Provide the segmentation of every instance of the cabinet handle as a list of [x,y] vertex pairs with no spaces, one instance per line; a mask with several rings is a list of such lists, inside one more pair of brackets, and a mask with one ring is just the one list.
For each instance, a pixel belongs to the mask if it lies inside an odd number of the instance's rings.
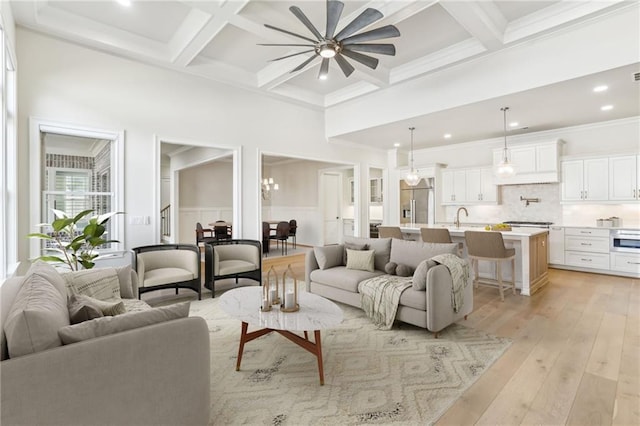
[[588,191],[584,191],[584,199],[588,199]]
[[589,259],[581,258],[581,261],[586,261],[591,262],[592,260],[593,259]]
[[591,234],[591,231],[580,231],[580,233],[585,234]]
[[585,246],[590,246],[593,244],[589,243],[580,243],[580,245]]
[[628,264],[635,265],[640,265],[640,262],[629,262],[631,261],[627,262]]

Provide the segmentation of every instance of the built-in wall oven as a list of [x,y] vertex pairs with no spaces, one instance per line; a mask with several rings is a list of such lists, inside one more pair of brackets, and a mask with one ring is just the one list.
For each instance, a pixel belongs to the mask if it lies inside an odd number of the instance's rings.
[[610,250],[612,251],[623,252],[640,253],[640,230],[615,229],[610,231]]

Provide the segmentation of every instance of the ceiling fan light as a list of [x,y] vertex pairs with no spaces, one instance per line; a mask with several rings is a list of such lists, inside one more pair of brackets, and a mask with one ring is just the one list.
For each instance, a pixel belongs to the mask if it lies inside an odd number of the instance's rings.
[[336,50],[332,47],[328,45],[324,45],[319,48],[319,55],[324,58],[331,58],[335,57],[336,54]]

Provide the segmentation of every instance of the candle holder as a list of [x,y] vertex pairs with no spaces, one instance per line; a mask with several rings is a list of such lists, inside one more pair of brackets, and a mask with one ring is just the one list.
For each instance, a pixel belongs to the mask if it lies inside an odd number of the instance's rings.
[[269,275],[267,275],[267,282],[262,284],[262,297],[260,311],[263,312],[267,312],[271,311],[272,307],[272,305],[271,301],[269,297],[270,286],[269,285],[269,278],[268,280]]
[[[284,299],[280,306],[281,312],[296,312],[299,310],[298,297],[298,289],[297,280],[294,275],[290,264],[289,264],[287,269],[284,272],[282,278],[282,298]],[[293,279],[293,289],[291,289],[291,284],[286,282],[287,273],[290,273]]]
[[[281,305],[281,299],[279,293],[279,289],[277,273],[272,265],[267,274],[267,280],[266,287],[268,295],[268,300],[271,305]],[[272,274],[274,279],[274,286],[271,285],[271,278]]]

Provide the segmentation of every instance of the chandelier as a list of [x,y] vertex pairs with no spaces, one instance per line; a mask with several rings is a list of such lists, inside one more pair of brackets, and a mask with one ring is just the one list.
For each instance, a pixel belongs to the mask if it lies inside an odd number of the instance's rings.
[[264,178],[261,183],[262,189],[262,198],[265,200],[270,200],[271,198],[272,191],[276,191],[279,190],[279,184],[274,182],[274,178],[270,177],[268,178]]

